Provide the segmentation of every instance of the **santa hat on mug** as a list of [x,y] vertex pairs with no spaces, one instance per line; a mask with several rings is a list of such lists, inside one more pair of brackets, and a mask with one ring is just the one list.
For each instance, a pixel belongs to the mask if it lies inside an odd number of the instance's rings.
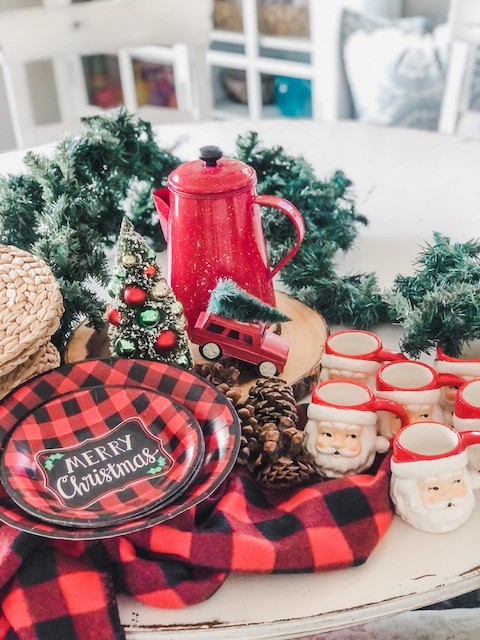
[[[391,471],[396,477],[404,479],[419,478],[425,478],[429,476],[440,476],[453,473],[466,467],[468,462],[468,455],[456,433],[452,428],[438,423],[416,423],[402,428],[396,435],[393,442],[393,453],[391,461]],[[402,436],[406,431],[417,427],[421,429],[447,429],[452,433],[451,442],[452,446],[450,450],[436,455],[428,455],[409,450],[401,444]]]
[[437,346],[436,351],[435,368],[438,373],[449,373],[466,377],[480,377],[480,359],[470,359],[456,358],[449,356],[442,350],[440,346]]
[[320,400],[314,391],[312,395],[312,399],[307,410],[307,418],[313,420],[334,422],[339,428],[343,422],[346,425],[352,424],[361,426],[376,425],[377,417],[373,411],[356,409],[349,407],[336,406],[325,404]]

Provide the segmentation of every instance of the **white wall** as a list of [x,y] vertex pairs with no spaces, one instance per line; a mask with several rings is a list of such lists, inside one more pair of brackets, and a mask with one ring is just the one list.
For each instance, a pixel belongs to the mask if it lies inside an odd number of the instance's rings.
[[403,12],[405,16],[425,15],[431,18],[433,22],[437,24],[445,21],[447,16],[449,0],[403,0]]
[[[28,72],[31,92],[36,96],[35,107],[35,116],[37,121],[43,124],[54,121],[58,116],[58,111],[52,67],[49,61],[35,63],[29,66]],[[0,71],[0,152],[15,148],[15,144],[9,112],[3,75]],[[0,0],[0,11],[25,8],[25,7],[42,5],[42,0]]]

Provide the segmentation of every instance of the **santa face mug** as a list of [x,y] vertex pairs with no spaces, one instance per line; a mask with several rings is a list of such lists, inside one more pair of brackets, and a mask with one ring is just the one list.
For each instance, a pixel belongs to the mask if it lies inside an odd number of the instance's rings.
[[342,330],[332,334],[327,338],[324,354],[321,361],[322,366],[320,380],[349,379],[359,382],[373,389],[375,388],[375,374],[382,362],[391,361],[406,360],[405,356],[399,352],[384,348],[379,337],[369,331],[355,330]]
[[[464,358],[456,358],[449,356],[442,350],[440,346],[437,346],[434,367],[438,373],[442,373],[454,374],[461,377],[465,381],[469,381],[475,378],[480,378],[480,359]],[[453,423],[453,415],[456,396],[459,388],[458,385],[449,385],[441,388],[441,405],[445,415],[445,421],[452,426]]]
[[[392,400],[402,405],[407,412],[410,423],[433,421],[444,422],[444,415],[440,404],[441,392],[440,387],[447,385],[460,385],[464,382],[460,377],[450,374],[439,374],[429,365],[415,361],[388,363],[380,367],[376,375],[376,388],[375,395],[379,398]],[[378,429],[380,434],[391,439],[402,426],[396,417],[382,411],[379,415]]]
[[467,521],[475,506],[474,488],[478,488],[480,476],[467,469],[468,456],[466,448],[473,444],[480,443],[480,431],[470,431],[459,433],[449,426],[435,422],[422,422],[408,425],[398,432],[393,441],[393,453],[391,461],[392,477],[390,487],[390,494],[397,512],[404,520],[417,529],[433,533],[441,533],[455,530]]
[[341,477],[361,472],[372,466],[376,453],[386,452],[390,445],[389,440],[376,434],[377,410],[393,411],[398,416],[403,424],[407,424],[407,413],[396,403],[375,398],[369,388],[353,381],[341,380],[323,381],[316,386],[312,394],[312,400],[308,407],[304,445],[306,449],[314,458],[316,468],[320,475],[329,478]]
[[[459,433],[476,429],[480,429],[480,379],[474,379],[461,386],[456,395],[453,417],[453,426]],[[474,445],[469,447],[468,452],[469,467],[476,472],[480,472],[480,445]]]

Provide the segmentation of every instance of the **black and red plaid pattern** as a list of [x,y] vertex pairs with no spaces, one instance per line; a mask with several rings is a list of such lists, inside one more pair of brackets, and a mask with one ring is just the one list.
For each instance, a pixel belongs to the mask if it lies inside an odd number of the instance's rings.
[[[192,414],[163,394],[139,388],[129,388],[100,386],[67,394],[46,402],[18,424],[7,443],[2,462],[2,481],[13,500],[29,513],[46,520],[69,526],[103,526],[125,520],[162,504],[181,490],[197,469],[203,458],[204,448],[203,437],[199,426]],[[132,450],[126,474],[119,465],[121,474],[115,490],[111,490],[115,461],[129,443]],[[101,491],[101,497],[88,506],[75,508],[64,501],[56,488],[58,484],[69,488],[65,495],[80,493],[84,503],[88,503]],[[65,460],[70,457],[75,464],[61,481],[50,483],[46,464],[52,468],[60,464],[65,471]],[[165,462],[156,476],[152,472],[153,464],[142,456],[141,451],[144,443]],[[146,465],[140,469],[140,478],[133,478],[130,469],[138,463]],[[129,440],[116,440],[116,434],[120,435],[125,428]],[[95,485],[91,487],[93,494],[89,500],[88,487],[92,475]],[[95,476],[91,473],[90,461],[96,470]],[[98,455],[94,447],[103,444]],[[86,458],[79,452],[87,448]],[[106,478],[109,482],[99,483]]]
[[152,606],[165,607],[182,607],[203,601],[216,591],[230,572],[264,572],[273,573],[314,572],[358,565],[366,560],[392,521],[392,509],[388,494],[389,456],[377,459],[377,466],[365,474],[316,483],[300,489],[270,493],[259,488],[248,473],[235,469],[212,495],[181,514],[163,523],[128,536],[120,536],[93,542],[66,540],[51,540],[17,531],[5,525],[0,530],[0,584],[3,595],[0,629],[7,640],[56,640],[63,637],[75,640],[107,640],[124,637],[114,602],[114,593],[127,593]]
[[[162,392],[181,404],[194,415],[202,430],[205,444],[205,456],[191,486],[165,508],[123,524],[106,526],[101,529],[76,529],[58,528],[30,517],[11,500],[0,495],[0,520],[28,532],[33,530],[40,535],[58,538],[85,538],[96,539],[133,532],[169,519],[203,500],[219,486],[234,464],[239,448],[240,425],[233,407],[221,392],[193,373],[161,363],[136,360],[107,359],[103,360],[92,360],[62,367],[34,379],[12,392],[0,406],[0,435],[2,426],[7,434],[32,411],[54,398],[82,388],[101,387],[103,378],[105,386],[134,386]],[[13,401],[18,398],[18,405]]]

